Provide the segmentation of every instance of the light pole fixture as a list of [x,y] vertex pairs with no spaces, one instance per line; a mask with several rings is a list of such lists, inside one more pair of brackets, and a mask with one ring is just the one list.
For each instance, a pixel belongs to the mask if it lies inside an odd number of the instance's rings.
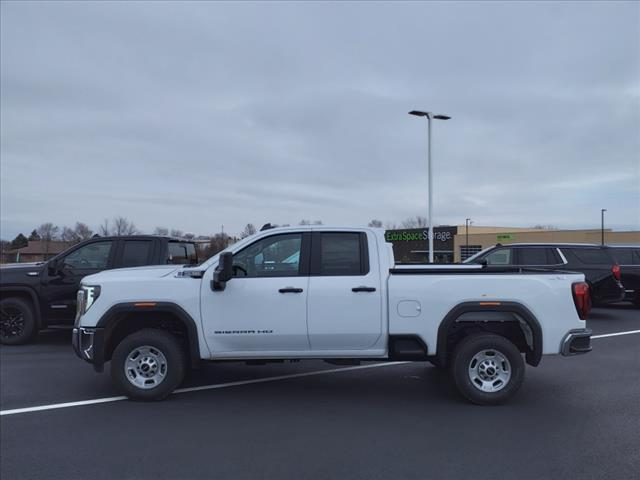
[[606,209],[601,209],[601,244],[603,245],[605,244],[604,237],[604,213],[608,210]]
[[434,263],[433,232],[433,193],[431,151],[431,123],[432,119],[443,120],[448,120],[452,117],[441,114],[433,114],[432,112],[413,110],[408,114],[420,117],[427,117],[427,159],[428,181],[428,227],[429,263]]

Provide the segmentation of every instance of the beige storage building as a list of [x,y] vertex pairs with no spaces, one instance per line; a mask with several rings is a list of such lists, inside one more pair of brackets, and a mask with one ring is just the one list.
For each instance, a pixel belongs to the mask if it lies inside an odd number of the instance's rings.
[[[457,233],[454,237],[454,261],[458,262],[481,250],[499,243],[503,244],[516,243],[581,243],[600,244],[602,233],[600,229],[575,230],[549,230],[526,228],[476,226],[470,226],[467,237],[465,225],[457,227]],[[604,239],[606,244],[640,244],[640,231],[613,231],[604,229]]]

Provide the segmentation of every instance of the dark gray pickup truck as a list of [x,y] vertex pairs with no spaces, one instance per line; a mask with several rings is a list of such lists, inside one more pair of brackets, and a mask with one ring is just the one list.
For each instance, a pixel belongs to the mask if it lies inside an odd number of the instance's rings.
[[167,264],[182,264],[193,265],[198,263],[196,243],[164,236],[137,236],[95,237],[74,246],[45,262],[5,265],[0,268],[0,344],[26,344],[41,330],[53,325],[73,325],[76,310],[76,295],[82,278],[108,269]]

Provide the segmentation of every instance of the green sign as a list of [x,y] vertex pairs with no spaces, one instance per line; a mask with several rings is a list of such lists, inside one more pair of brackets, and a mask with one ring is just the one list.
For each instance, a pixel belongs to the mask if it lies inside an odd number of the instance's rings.
[[515,234],[509,233],[500,233],[498,234],[497,235],[497,241],[500,242],[507,242],[514,241],[515,239]]

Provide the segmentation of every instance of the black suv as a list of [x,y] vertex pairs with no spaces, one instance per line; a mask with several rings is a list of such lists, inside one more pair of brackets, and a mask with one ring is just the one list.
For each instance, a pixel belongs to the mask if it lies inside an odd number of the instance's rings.
[[197,251],[195,243],[167,237],[136,235],[138,236],[95,237],[74,246],[45,262],[2,266],[0,270],[0,344],[17,344],[26,343],[36,335],[38,331],[52,325],[72,325],[75,315],[76,295],[83,277],[108,269],[165,264],[198,264]]
[[625,289],[626,294],[625,299],[633,303],[636,307],[640,308],[640,246],[608,245],[609,252],[620,267],[621,275],[621,281]]
[[489,265],[499,265],[520,266],[530,268],[559,269],[584,273],[586,282],[589,284],[594,305],[603,305],[624,300],[625,292],[620,280],[620,268],[605,246],[585,244],[522,244],[504,245],[498,244],[467,259],[464,263],[481,263]]

